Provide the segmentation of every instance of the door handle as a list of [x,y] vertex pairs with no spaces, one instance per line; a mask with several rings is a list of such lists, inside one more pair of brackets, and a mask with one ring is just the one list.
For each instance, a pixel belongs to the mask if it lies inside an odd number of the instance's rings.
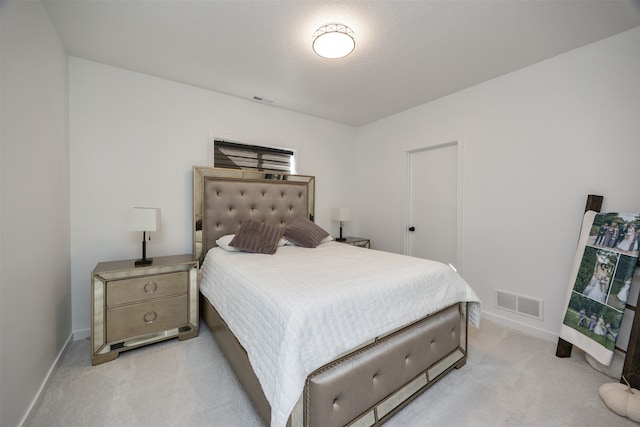
[[415,227],[413,226],[412,226],[407,229],[411,232],[415,231]]

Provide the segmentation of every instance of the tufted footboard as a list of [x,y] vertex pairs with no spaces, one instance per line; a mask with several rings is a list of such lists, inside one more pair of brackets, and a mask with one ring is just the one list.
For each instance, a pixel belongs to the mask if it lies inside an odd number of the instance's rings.
[[304,395],[305,427],[338,427],[347,425],[356,419],[358,425],[375,425],[391,414],[398,404],[415,393],[426,388],[442,372],[430,369],[451,355],[458,356],[457,367],[464,365],[464,351],[459,351],[463,325],[460,319],[460,305],[454,305],[372,343],[315,371],[307,378]]
[[[316,370],[307,378],[301,403],[302,409],[297,408],[289,419],[290,427],[372,426],[381,424],[452,369],[462,367],[466,362],[466,346],[467,326],[466,303],[458,303],[378,339]],[[270,407],[250,366],[244,350],[206,298],[202,297],[201,313],[261,417],[268,426],[270,416]]]

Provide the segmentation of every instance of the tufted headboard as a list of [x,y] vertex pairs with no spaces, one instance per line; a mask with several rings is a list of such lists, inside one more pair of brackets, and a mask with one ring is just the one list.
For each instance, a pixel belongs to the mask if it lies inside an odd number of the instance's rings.
[[219,237],[229,234],[234,234],[244,219],[251,218],[284,228],[290,222],[299,215],[314,220],[314,193],[315,179],[311,176],[284,174],[276,174],[269,172],[251,171],[194,166],[193,171],[194,187],[193,206],[193,250],[194,258],[201,262],[209,249],[216,246],[215,242]]

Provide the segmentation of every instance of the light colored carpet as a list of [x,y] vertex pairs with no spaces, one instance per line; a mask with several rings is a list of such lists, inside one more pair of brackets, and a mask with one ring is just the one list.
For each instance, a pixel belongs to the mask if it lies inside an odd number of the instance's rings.
[[[73,342],[63,358],[28,425],[37,426],[196,426],[244,427],[261,426],[260,420],[241,389],[205,324],[201,324],[200,335],[196,338],[181,342],[175,339],[122,353],[115,361],[91,367],[88,341]],[[588,366],[582,352],[575,347],[571,359],[555,358],[555,343],[534,338],[485,320],[479,330],[471,328],[469,337],[470,353],[466,366],[450,374],[397,414],[385,425],[391,427],[432,426],[636,426],[633,422],[610,411],[597,395],[600,384],[615,381]]]

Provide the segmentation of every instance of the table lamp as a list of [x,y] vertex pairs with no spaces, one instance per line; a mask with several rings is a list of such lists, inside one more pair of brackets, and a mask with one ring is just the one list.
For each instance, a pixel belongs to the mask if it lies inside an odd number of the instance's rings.
[[339,238],[335,239],[338,241],[346,241],[342,234],[342,229],[345,221],[351,221],[352,219],[351,210],[348,208],[333,208],[332,213],[331,219],[335,221],[340,221],[340,233]]
[[142,250],[142,258],[135,261],[135,267],[150,265],[153,263],[153,258],[146,258],[146,232],[156,231],[159,227],[160,221],[160,209],[156,208],[134,207],[129,210],[127,225],[127,231],[143,231]]

